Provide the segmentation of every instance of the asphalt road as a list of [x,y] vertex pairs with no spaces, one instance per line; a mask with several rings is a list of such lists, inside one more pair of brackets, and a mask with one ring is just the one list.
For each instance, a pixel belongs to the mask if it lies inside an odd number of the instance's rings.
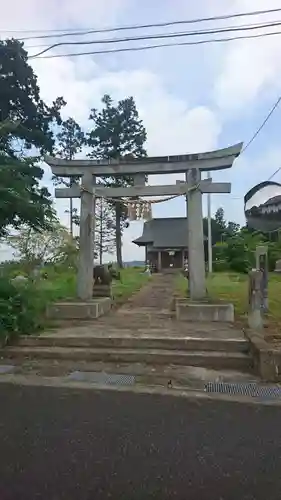
[[219,402],[198,401],[194,402],[180,398],[124,393],[36,387],[24,387],[0,384],[0,500],[84,500],[115,499],[122,500],[147,499],[220,500],[281,499],[281,407],[271,407]]

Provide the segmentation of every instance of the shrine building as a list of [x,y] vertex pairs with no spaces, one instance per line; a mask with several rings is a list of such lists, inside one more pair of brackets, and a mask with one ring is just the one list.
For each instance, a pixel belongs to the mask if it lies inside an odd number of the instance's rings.
[[[141,247],[145,247],[145,261],[156,267],[160,271],[165,269],[174,268],[179,269],[183,268],[185,259],[188,259],[188,238],[187,217],[180,217],[178,218],[158,218],[152,219],[144,223],[143,230],[143,234],[132,242]],[[204,235],[205,242],[207,238]]]

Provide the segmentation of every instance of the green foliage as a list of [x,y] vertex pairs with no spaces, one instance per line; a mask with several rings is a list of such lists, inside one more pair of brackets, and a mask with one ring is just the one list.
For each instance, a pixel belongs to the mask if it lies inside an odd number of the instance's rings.
[[[41,276],[46,275],[46,279],[40,278],[34,282],[30,280],[14,284],[10,279],[20,274],[28,276],[20,267],[20,263],[11,263],[4,264],[1,271],[0,282],[0,344],[5,343],[22,334],[32,334],[47,326],[44,315],[47,305],[55,301],[64,300],[70,301],[75,299],[76,293],[76,273],[74,269],[65,266],[64,263],[59,263],[46,265],[41,271]],[[121,271],[122,280],[113,282],[114,301],[116,305],[122,303],[133,293],[139,289],[150,278],[144,273],[142,268],[126,268]]]
[[[56,155],[62,158],[69,160],[74,159],[77,153],[81,151],[86,142],[84,133],[78,123],[73,118],[69,117],[68,119],[62,122],[61,126],[56,138],[57,140],[55,151]],[[73,237],[73,224],[79,225],[79,218],[77,214],[77,210],[73,206],[73,199],[70,197],[69,206],[69,210],[64,211],[70,215],[70,232]],[[63,184],[69,188],[75,182],[79,181],[79,176],[73,176],[69,179],[62,177],[53,176],[54,185]]]
[[34,160],[28,159],[22,160],[14,159],[0,152],[0,237],[7,235],[9,226],[17,230],[22,224],[26,224],[35,230],[40,230],[48,227],[48,219],[52,218],[53,213],[51,196],[46,188],[40,188],[39,183],[43,176],[43,170],[34,164]]
[[214,262],[213,265],[213,270],[216,272],[224,272],[229,270],[230,268],[227,256],[227,244],[225,243],[216,243],[213,248],[213,258]]
[[50,224],[49,228],[43,231],[39,232],[25,225],[20,228],[17,233],[12,235],[7,238],[9,245],[16,250],[16,254],[25,265],[26,269],[33,269],[35,266],[42,265],[48,262],[57,263],[67,262],[69,256],[75,254],[77,258],[77,242],[70,236],[68,232],[57,220],[53,220]]
[[[111,159],[118,159],[122,157],[130,156],[134,158],[146,156],[146,152],[144,148],[144,144],[146,140],[146,131],[140,118],[133,97],[130,97],[120,101],[115,105],[112,99],[109,95],[105,95],[102,100],[103,110],[92,109],[89,117],[93,122],[93,128],[88,135],[88,144],[92,151],[87,155],[91,158],[98,159],[106,158]],[[116,254],[119,267],[123,268],[122,257],[122,231],[126,224],[127,210],[125,205],[119,201],[112,203],[115,208],[116,218],[115,228],[116,236]],[[126,186],[133,184],[133,178],[129,175],[103,179],[106,186]]]
[[268,263],[269,271],[274,271],[275,267],[275,264],[277,260],[281,259],[281,242],[279,241],[275,241],[277,242],[267,242],[268,248]]
[[[279,241],[278,236],[273,237],[269,234],[264,233],[250,229],[246,226],[240,229],[238,224],[231,221],[225,221],[223,209],[218,209],[212,222],[213,254],[213,265],[214,271],[221,272],[230,271],[241,273],[247,273],[250,268],[255,267],[255,255],[256,247],[260,245],[266,245],[268,248],[268,257],[269,271],[274,271],[276,260],[281,259],[281,241]],[[205,234],[207,234],[207,218],[203,221]]]
[[245,241],[242,237],[238,236],[234,237],[228,239],[226,245],[226,259],[229,264],[230,270],[240,273],[245,273],[249,271],[250,265],[250,258],[249,249],[245,243]]
[[[20,153],[21,149],[29,149],[36,146],[42,153],[46,151],[51,152],[54,145],[53,125],[61,122],[60,111],[65,102],[62,97],[57,98],[50,107],[40,98],[40,91],[36,76],[31,65],[28,64],[28,55],[23,47],[23,43],[14,39],[9,39],[0,41],[0,79],[1,83],[0,102],[0,120],[7,120],[18,121],[18,126],[12,129],[6,129],[5,134],[1,134],[0,141],[0,150],[12,155]],[[15,153],[15,139],[19,140],[20,150]]]
[[[232,221],[225,221],[224,210],[220,207],[216,212],[214,218],[211,218],[211,223],[212,241],[213,245],[217,243],[222,242],[226,239],[230,237],[234,236],[238,234],[240,228],[239,224]],[[203,219],[203,230],[206,237],[208,233],[208,220],[205,216]]]
[[57,140],[55,151],[58,156],[65,159],[72,160],[78,152],[80,152],[82,148],[85,143],[85,136],[79,124],[70,116],[69,118],[61,123],[60,130],[58,133],[56,138]]
[[[228,272],[229,273],[215,273],[207,277],[207,289],[209,299],[213,302],[222,301],[226,303],[231,303],[234,305],[236,318],[243,321],[247,319],[248,305],[248,279],[247,275]],[[280,301],[281,291],[281,276],[277,274],[269,274],[269,314],[266,321],[268,327],[277,325],[277,333],[280,339],[281,313]],[[177,278],[177,290],[181,296],[185,297],[187,288],[186,284],[186,280],[182,275]],[[268,334],[268,328],[265,330]]]
[[0,343],[4,343],[21,334],[29,334],[35,332],[42,326],[41,322],[45,304],[43,296],[40,295],[36,286],[31,282],[13,284],[9,278],[1,277],[0,280]]
[[240,233],[234,236],[229,237],[222,243],[218,243],[214,246],[214,250],[213,252],[215,261],[214,266],[214,271],[225,271],[229,270],[240,273],[246,273],[253,264],[255,244],[253,240],[242,233]]

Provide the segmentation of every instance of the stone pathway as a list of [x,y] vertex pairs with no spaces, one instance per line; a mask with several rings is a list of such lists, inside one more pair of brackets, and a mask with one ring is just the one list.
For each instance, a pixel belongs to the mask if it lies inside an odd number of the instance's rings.
[[178,322],[173,316],[170,305],[175,288],[176,275],[171,274],[156,275],[123,305],[123,306],[96,320],[45,332],[37,337],[32,336],[20,339],[19,344],[2,350],[0,363],[16,365],[11,374],[1,375],[1,379],[25,376],[32,375],[59,377],[67,377],[72,371],[135,374],[137,383],[151,385],[166,385],[171,378],[176,385],[194,385],[202,387],[206,380],[216,379],[220,376],[237,380],[246,377],[245,372],[251,371],[251,360],[248,353],[249,345],[242,332],[231,324]]
[[113,310],[110,315],[99,318],[95,323],[98,330],[102,325],[105,327],[113,326],[116,330],[121,329],[129,329],[133,333],[143,328],[156,329],[160,331],[163,327],[166,330],[175,327],[170,307],[171,302],[175,288],[175,283],[176,277],[172,274],[154,274],[149,282],[144,285],[140,290],[127,300],[125,304],[115,311]]
[[136,309],[141,308],[153,308],[157,310],[169,310],[170,304],[175,290],[176,280],[176,275],[167,273],[167,274],[153,274],[150,280],[138,293],[131,297],[123,307],[123,309],[134,308]]

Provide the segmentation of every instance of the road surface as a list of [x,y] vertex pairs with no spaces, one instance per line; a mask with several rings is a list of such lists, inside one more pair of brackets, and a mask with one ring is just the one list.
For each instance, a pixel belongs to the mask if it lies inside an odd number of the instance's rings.
[[102,392],[61,388],[26,387],[0,384],[0,500],[87,500],[112,499],[125,500],[166,499],[199,500],[274,500],[281,499],[281,407],[273,407],[201,400],[193,401],[181,398],[106,391]]

